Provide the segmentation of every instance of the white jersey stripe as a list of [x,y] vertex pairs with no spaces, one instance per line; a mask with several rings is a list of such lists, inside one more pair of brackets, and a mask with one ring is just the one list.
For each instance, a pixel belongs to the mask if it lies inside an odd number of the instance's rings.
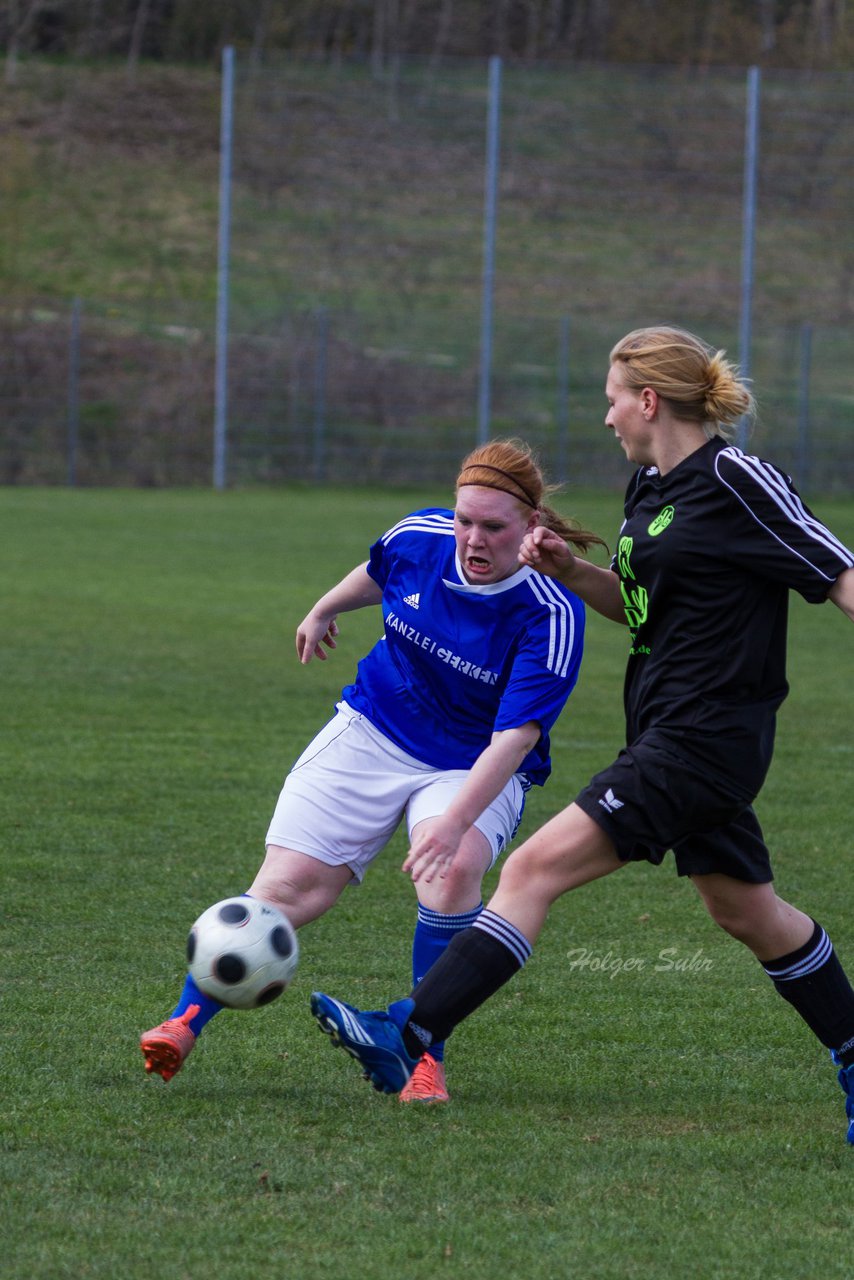
[[781,474],[761,459],[748,455],[742,455],[737,461],[747,473],[754,473],[759,484],[776,494],[780,506],[789,513],[791,519],[797,523],[806,531],[813,531],[818,540],[830,549],[838,550],[841,545],[827,529],[808,512],[801,499],[786,484]]
[[383,535],[381,540],[385,545],[400,533],[416,530],[453,536],[453,518],[443,515],[409,517],[397,523]]
[[565,601],[545,576],[534,573],[528,580],[528,584],[538,601],[548,609],[550,616],[550,636],[547,668],[562,677],[566,677],[574,646],[574,616]]
[[744,454],[739,450],[731,447],[721,451],[715,462],[715,469],[719,479],[734,495],[758,524],[795,556],[828,581],[836,579],[824,571],[784,540],[764,523],[741,494],[721,475],[720,464],[724,457],[743,470],[777,505],[789,521],[799,527],[809,538],[839,555],[850,564],[854,564],[849,550],[817,520],[809,515],[799,497],[786,487],[779,474],[760,459]]
[[555,651],[557,643],[557,610],[552,602],[547,601],[537,579],[533,576],[529,581],[529,585],[538,602],[545,605],[549,613],[549,643],[546,664],[549,670],[557,671]]
[[722,450],[721,456],[727,456],[749,474],[774,497],[780,507],[788,513],[791,519],[813,538],[836,553],[847,557],[849,553],[847,548],[818,520],[808,512],[800,497],[789,489],[778,471],[762,460],[733,448]]
[[574,617],[563,599],[557,594],[548,578],[541,577],[537,585],[547,602],[553,617],[556,630],[559,622],[559,631],[557,637],[557,650],[554,669],[561,677],[566,675],[572,651],[574,623]]

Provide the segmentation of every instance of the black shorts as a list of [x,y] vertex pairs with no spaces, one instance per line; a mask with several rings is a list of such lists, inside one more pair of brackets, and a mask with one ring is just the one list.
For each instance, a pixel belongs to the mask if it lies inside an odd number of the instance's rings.
[[678,875],[721,873],[750,883],[767,883],[773,879],[768,850],[751,803],[753,796],[743,792],[732,778],[708,768],[708,763],[686,751],[679,740],[651,730],[622,751],[613,764],[596,775],[576,798],[576,803],[607,833],[622,861],[644,861],[659,865],[670,848],[674,853]]

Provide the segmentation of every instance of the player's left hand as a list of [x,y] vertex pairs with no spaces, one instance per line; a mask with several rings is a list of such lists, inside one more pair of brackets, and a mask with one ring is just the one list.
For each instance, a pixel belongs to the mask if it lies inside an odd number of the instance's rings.
[[410,875],[412,881],[429,883],[438,875],[441,879],[445,876],[458,850],[466,829],[446,814],[421,821],[415,829],[410,849],[401,869]]

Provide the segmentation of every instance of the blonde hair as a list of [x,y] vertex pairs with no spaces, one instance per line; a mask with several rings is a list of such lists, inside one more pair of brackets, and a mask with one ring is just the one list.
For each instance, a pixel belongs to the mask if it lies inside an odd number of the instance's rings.
[[507,493],[525,508],[538,510],[540,514],[539,524],[551,530],[582,551],[587,551],[591,545],[598,544],[607,548],[607,544],[597,535],[580,527],[578,523],[562,516],[545,503],[544,499],[559,490],[561,486],[546,483],[543,472],[529,445],[520,439],[492,440],[470,452],[462,462],[455,486],[455,491],[466,485],[493,488]]
[[738,368],[725,358],[726,352],[711,347],[694,334],[677,327],[657,326],[634,330],[618,342],[610,353],[610,362],[621,365],[625,386],[638,391],[648,386],[670,404],[677,417],[705,425],[708,434],[732,438],[738,421],[744,416],[753,417],[756,403]]

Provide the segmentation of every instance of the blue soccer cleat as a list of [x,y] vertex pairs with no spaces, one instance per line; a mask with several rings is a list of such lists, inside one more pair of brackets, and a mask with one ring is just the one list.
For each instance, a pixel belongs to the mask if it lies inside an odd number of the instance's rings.
[[397,1094],[404,1088],[422,1056],[411,1057],[403,1041],[402,1030],[415,1003],[408,997],[389,1006],[388,1012],[366,1012],[317,992],[311,995],[311,1010],[322,1031],[329,1035],[333,1044],[344,1049],[363,1066],[365,1076],[379,1092]]
[[835,1051],[831,1051],[831,1056],[835,1065],[839,1066],[838,1075],[838,1081],[846,1096],[846,1115],[848,1119],[847,1142],[854,1146],[854,1064],[850,1064],[848,1067],[842,1066]]

